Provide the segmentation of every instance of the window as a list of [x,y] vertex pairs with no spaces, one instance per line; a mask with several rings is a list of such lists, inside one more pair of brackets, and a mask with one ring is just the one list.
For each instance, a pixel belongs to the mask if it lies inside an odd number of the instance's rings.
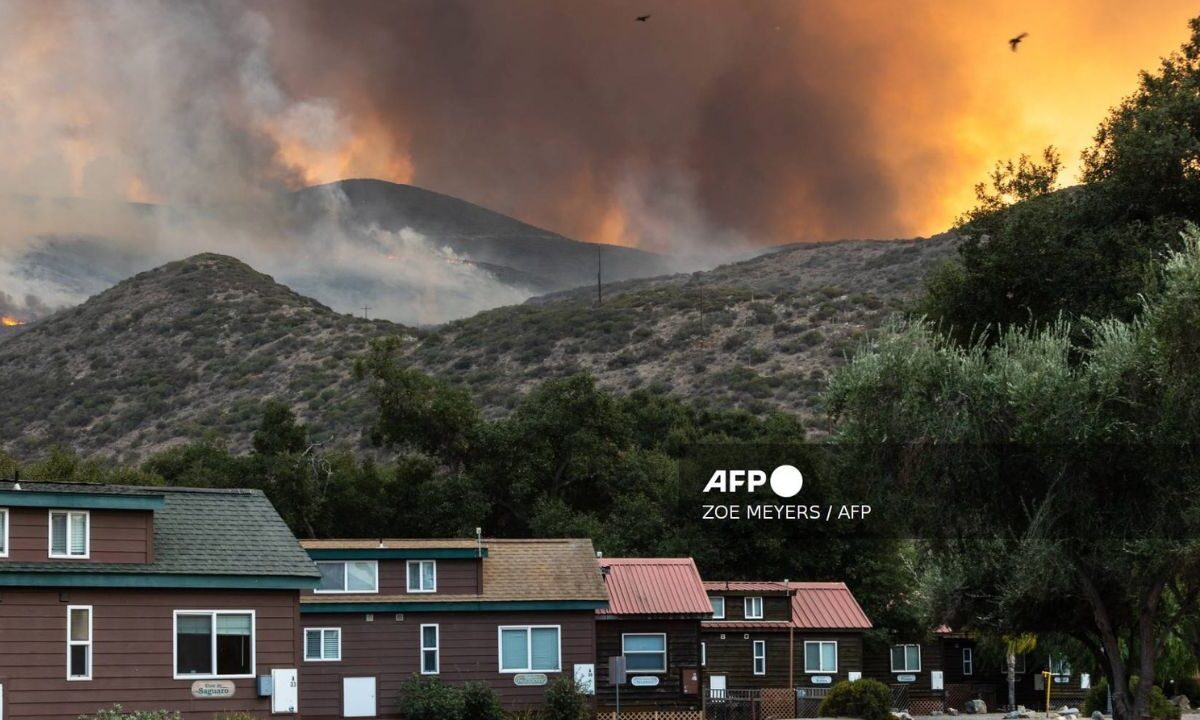
[[49,514],[49,557],[54,558],[89,558],[89,513],[85,511],[63,511],[51,510]]
[[305,628],[304,660],[313,662],[326,661],[341,661],[340,628]]
[[1054,675],[1071,675],[1071,669],[1068,660],[1064,657],[1057,657],[1059,658],[1050,657],[1049,662],[1049,666],[1050,672]]
[[500,651],[499,663],[501,672],[557,672],[561,670],[560,657],[560,626],[502,626],[498,629]]
[[429,675],[439,673],[440,660],[439,655],[439,626],[435,624],[421,625],[421,674]]
[[1014,656],[1014,674],[1024,674],[1027,669],[1026,661],[1027,661],[1025,653]]
[[625,658],[627,670],[631,672],[654,673],[665,673],[667,669],[667,643],[666,634],[656,633],[652,634],[622,634],[622,653]]
[[8,556],[8,510],[0,507],[0,558]]
[[350,561],[348,562],[318,562],[317,566],[321,573],[320,583],[315,592],[320,593],[378,593],[378,565],[376,561]]
[[436,561],[430,560],[417,560],[407,562],[407,579],[408,593],[431,593],[436,591]]
[[764,640],[753,641],[753,675],[766,675],[766,644]]
[[973,649],[968,647],[962,648],[962,674],[965,676],[973,675]]
[[744,601],[745,619],[763,619],[763,601],[762,597],[746,597]]
[[804,645],[805,657],[805,673],[837,673],[837,641],[806,641]]
[[175,679],[254,677],[254,611],[176,611],[174,615],[175,627]]
[[90,680],[92,673],[92,606],[69,606],[67,610],[68,618],[67,649],[67,680]]
[[726,615],[725,610],[725,598],[721,596],[714,596],[709,598],[713,611],[713,619],[725,619]]
[[916,644],[905,644],[893,646],[891,650],[891,666],[892,672],[919,672],[921,668],[920,655],[920,646]]

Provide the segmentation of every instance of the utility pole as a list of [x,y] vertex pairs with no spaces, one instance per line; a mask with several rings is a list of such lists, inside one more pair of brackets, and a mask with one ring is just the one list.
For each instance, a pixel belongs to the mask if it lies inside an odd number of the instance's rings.
[[368,313],[370,309],[373,309],[369,306],[364,305],[362,308],[364,314],[363,315],[364,319],[368,319]]
[[602,247],[604,246],[597,244],[597,289],[598,305],[602,304]]

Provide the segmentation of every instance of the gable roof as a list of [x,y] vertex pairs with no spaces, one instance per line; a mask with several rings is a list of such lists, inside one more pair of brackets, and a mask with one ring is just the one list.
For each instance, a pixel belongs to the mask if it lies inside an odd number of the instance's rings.
[[368,594],[306,595],[300,600],[310,613],[333,609],[351,611],[369,605],[383,610],[392,608],[417,610],[429,606],[456,605],[477,609],[499,603],[580,603],[582,609],[594,609],[608,605],[608,596],[590,539],[531,539],[509,540],[488,539],[485,543],[488,552],[481,560],[483,572],[483,592],[470,594],[392,595]]
[[0,562],[0,585],[34,584],[41,585],[69,583],[78,586],[193,587],[312,587],[321,575],[265,495],[260,490],[130,486],[77,483],[38,483],[22,481],[18,491],[11,482],[0,482],[0,492],[34,492],[60,495],[65,499],[82,494],[162,498],[161,509],[153,510],[154,542],[152,563],[107,563],[88,561]]
[[706,590],[713,593],[728,592],[760,592],[766,594],[792,593],[791,606],[791,621],[759,621],[751,620],[729,621],[706,621],[703,626],[711,629],[757,627],[774,630],[778,626],[807,630],[863,630],[872,628],[871,622],[847,586],[844,582],[798,582],[742,581],[720,582],[707,581],[703,584]]
[[599,564],[606,570],[605,581],[610,597],[609,609],[597,611],[602,615],[662,615],[706,617],[711,616],[712,608],[694,561],[690,558],[601,558]]

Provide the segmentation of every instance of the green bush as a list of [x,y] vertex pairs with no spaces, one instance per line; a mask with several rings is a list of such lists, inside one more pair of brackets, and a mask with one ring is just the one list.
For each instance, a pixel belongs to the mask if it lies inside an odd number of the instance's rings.
[[464,699],[462,690],[442,683],[437,677],[427,679],[414,675],[411,679],[405,682],[400,689],[398,707],[400,715],[407,720],[463,720]]
[[463,720],[504,720],[504,714],[496,694],[488,684],[480,682],[467,682],[463,688],[463,709],[462,716]]
[[590,714],[589,702],[572,678],[562,678],[552,683],[545,693],[546,707],[542,720],[587,720]]
[[[1148,716],[1153,720],[1181,720],[1181,710],[1167,699],[1161,688],[1153,685],[1150,692],[1148,707]],[[1095,711],[1106,712],[1108,688],[1107,679],[1103,679],[1089,690],[1082,711],[1085,716],[1089,716]],[[1131,694],[1138,683],[1138,676],[1131,676],[1129,682]]]
[[843,681],[836,683],[818,709],[818,715],[822,717],[851,717],[866,720],[889,720],[891,713],[891,693],[887,686],[878,681],[870,679],[862,679],[851,682]]
[[157,710],[149,711],[132,711],[126,712],[120,704],[115,704],[111,707],[99,710],[94,716],[83,715],[79,716],[79,720],[180,720],[181,716],[178,711]]

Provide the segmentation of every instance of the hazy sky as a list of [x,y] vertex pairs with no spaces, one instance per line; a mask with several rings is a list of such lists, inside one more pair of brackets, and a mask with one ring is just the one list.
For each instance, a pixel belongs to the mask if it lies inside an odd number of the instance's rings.
[[[1133,4],[1123,0],[1006,0],[1002,2],[757,0],[515,0],[208,2],[11,0],[0,5],[0,192],[121,197],[192,206],[243,204],[250,216],[279,189],[355,176],[383,177],[456,195],[573,237],[666,250],[862,237],[901,237],[942,231],[971,201],[971,188],[997,160],[1055,144],[1064,151],[1070,172],[1106,109],[1134,87],[1138,72],[1183,42],[1194,3],[1172,0]],[[1030,34],[1017,53],[1005,40],[1022,31]]]

